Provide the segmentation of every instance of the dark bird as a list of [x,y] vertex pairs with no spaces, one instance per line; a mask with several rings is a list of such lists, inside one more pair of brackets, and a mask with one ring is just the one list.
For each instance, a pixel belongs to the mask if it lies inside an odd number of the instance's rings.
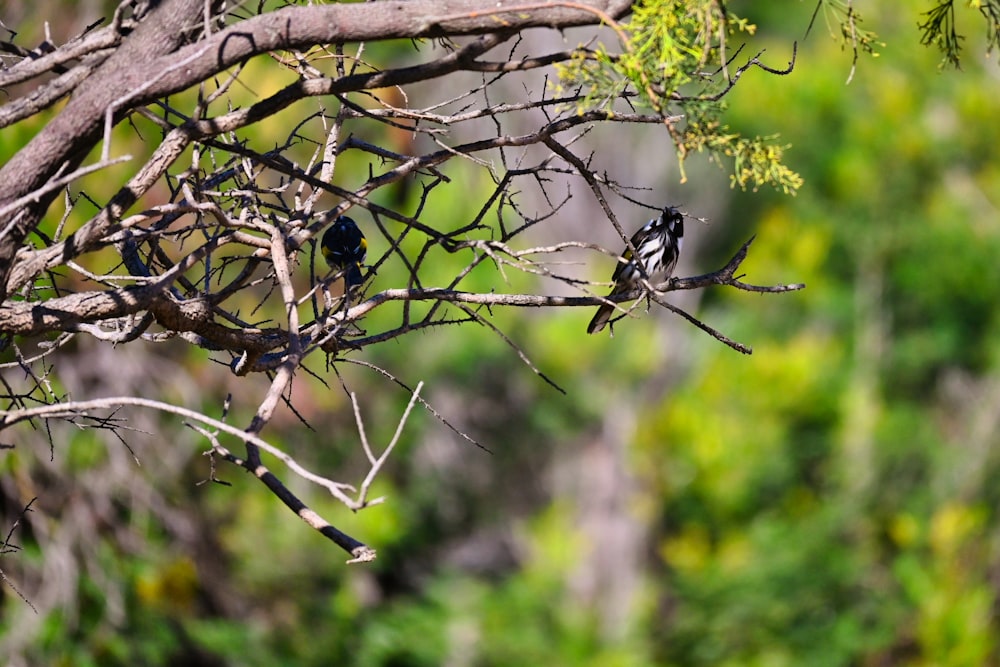
[[346,216],[340,216],[322,237],[321,250],[324,257],[331,269],[343,273],[345,282],[345,292],[361,285],[363,281],[361,267],[366,258],[367,250],[367,240],[353,219]]

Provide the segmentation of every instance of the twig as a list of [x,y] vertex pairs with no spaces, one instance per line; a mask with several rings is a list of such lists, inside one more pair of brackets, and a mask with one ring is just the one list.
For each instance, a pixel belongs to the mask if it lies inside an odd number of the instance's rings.
[[[13,534],[20,524],[22,518],[26,516],[28,512],[32,511],[30,506],[38,499],[33,497],[21,511],[19,517],[13,523],[4,540],[0,545],[0,556],[20,551],[20,547],[13,545],[11,542]],[[14,585],[6,575],[2,568],[0,568],[0,579],[9,587],[38,615],[38,610],[27,597],[23,595],[19,589]]]
[[[0,431],[19,422],[35,419],[47,419],[74,417],[83,415],[92,410],[113,409],[120,406],[129,405],[154,409],[178,415],[196,421],[233,436],[247,444],[251,444],[279,459],[296,474],[327,489],[335,497],[349,506],[353,501],[340,490],[351,486],[334,482],[309,471],[299,464],[288,454],[255,435],[193,410],[154,400],[131,396],[120,396],[86,401],[74,401],[15,411],[0,410]],[[329,538],[354,557],[350,562],[361,562],[375,559],[375,550],[339,531],[306,506],[287,490],[267,468],[262,465],[251,466],[247,460],[237,457],[227,450],[218,451],[223,458],[252,472],[274,493],[301,518],[308,524]]]
[[[424,385],[421,380],[414,390],[410,400],[399,421],[394,435],[382,453],[377,459],[372,456],[371,450],[364,438],[366,455],[368,455],[371,467],[362,484],[356,500],[352,509],[356,510],[383,502],[384,498],[380,497],[370,501],[367,500],[367,494],[372,483],[399,440],[404,426],[407,421],[412,410],[419,398],[419,393]],[[355,407],[355,413],[357,420],[359,433],[364,433],[363,424],[354,394],[352,392],[351,397]]]

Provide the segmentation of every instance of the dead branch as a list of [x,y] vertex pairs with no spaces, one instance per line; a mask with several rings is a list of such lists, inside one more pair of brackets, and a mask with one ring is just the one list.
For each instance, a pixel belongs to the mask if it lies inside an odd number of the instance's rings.
[[[181,416],[235,437],[247,446],[262,450],[279,459],[296,474],[327,489],[335,497],[349,506],[353,501],[342,490],[351,486],[335,482],[312,472],[297,463],[293,457],[252,433],[232,426],[190,409],[154,400],[130,396],[121,396],[83,401],[69,401],[16,411],[0,410],[0,431],[23,421],[93,418],[89,413],[96,411],[113,410],[122,406],[133,406],[153,409]],[[338,530],[307,507],[284,486],[259,460],[251,461],[237,457],[215,442],[212,448],[223,458],[253,473],[277,496],[307,523],[353,556],[352,562],[373,560],[376,554],[371,548]]]
[[[614,216],[613,196],[656,209],[664,202],[640,202],[626,194],[634,187],[600,171],[601,153],[579,151],[592,127],[667,126],[682,116],[635,111],[636,90],[626,86],[594,108],[578,108],[588,95],[582,90],[550,94],[549,79],[528,75],[571,60],[593,61],[591,46],[529,53],[521,31],[534,26],[557,28],[602,22],[624,39],[618,20],[632,5],[621,0],[530,2],[485,7],[478,0],[420,0],[293,6],[249,16],[216,14],[204,0],[167,0],[153,4],[122,2],[107,27],[94,26],[65,44],[23,49],[4,41],[0,47],[22,59],[0,72],[0,86],[15,91],[0,111],[0,128],[64,104],[0,170],[0,347],[14,349],[19,382],[0,375],[0,430],[24,422],[46,426],[56,420],[118,432],[129,427],[114,410],[124,404],[182,415],[209,444],[213,460],[224,460],[250,471],[303,520],[362,561],[375,553],[310,511],[261,461],[273,455],[293,473],[321,486],[353,510],[380,502],[367,496],[417,402],[466,440],[485,447],[452,425],[398,377],[359,358],[367,347],[419,332],[478,322],[504,341],[531,371],[558,389],[520,344],[487,317],[489,307],[586,307],[649,298],[737,350],[750,350],[664,300],[670,291],[720,285],[762,293],[801,289],[803,285],[751,286],[737,274],[750,242],[721,270],[605,298],[597,294],[597,284],[559,266],[561,253],[589,251],[617,258],[616,253],[561,233],[553,243],[518,248],[531,230],[561,224],[571,198],[569,179],[582,179],[625,244],[630,237]],[[242,430],[188,409],[137,396],[71,401],[54,389],[65,344],[82,334],[112,344],[177,340],[209,351],[225,373],[268,373],[268,390],[246,399],[254,416]],[[292,381],[319,352],[335,372],[344,361],[372,368],[409,391],[410,401],[388,446],[377,456],[368,442],[357,397],[347,386],[369,470],[358,491],[308,470],[261,437],[283,404],[302,420],[290,400]],[[362,289],[345,295],[339,273],[324,266],[316,245],[334,220],[345,213],[359,218],[369,242]],[[363,40],[463,36],[462,43],[424,44],[400,67],[368,62]],[[472,278],[492,270],[500,286],[518,272],[580,292],[580,296],[487,292]],[[244,62],[260,54],[285,77],[278,91],[244,101]],[[438,221],[426,212],[470,196],[457,165],[479,171],[489,193],[462,203],[467,214],[458,221]],[[266,119],[288,130],[261,145],[249,128]],[[779,75],[754,58],[726,78],[726,93],[751,66]],[[21,354],[20,339],[46,336],[37,353]],[[220,433],[244,445],[245,456],[235,454],[220,441]],[[671,106],[679,100],[667,91],[652,91]],[[114,167],[127,160],[133,171],[122,178]],[[446,85],[461,74],[461,86]]]

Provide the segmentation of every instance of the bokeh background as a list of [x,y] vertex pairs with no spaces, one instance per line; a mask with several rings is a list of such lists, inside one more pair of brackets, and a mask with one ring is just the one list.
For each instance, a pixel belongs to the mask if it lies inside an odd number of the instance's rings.
[[[861,56],[850,84],[851,59],[822,13],[805,41],[812,2],[732,3],[731,9],[759,25],[752,46],[781,68],[799,40],[796,70],[783,78],[750,70],[729,97],[728,123],[747,134],[779,134],[805,184],[797,195],[732,191],[726,171],[696,157],[683,184],[666,134],[647,128],[600,129],[587,138],[599,167],[709,221],[689,224],[681,275],[718,269],[751,234],[757,237],[744,268],[750,283],[805,282],[804,292],[764,296],[717,288],[677,295],[676,302],[755,351],[743,357],[661,309],[617,325],[614,338],[584,334],[590,310],[494,311],[493,319],[566,394],[558,393],[518,361],[508,346],[480,326],[410,336],[361,355],[413,385],[423,379],[429,404],[492,451],[475,449],[425,411],[416,411],[375,490],[388,501],[354,515],[316,489],[272,466],[320,515],[379,550],[375,563],[345,567],[342,553],[294,517],[254,479],[231,467],[218,472],[232,487],[209,484],[204,440],[171,417],[131,411],[127,445],[103,431],[55,430],[53,448],[32,432],[3,435],[19,447],[0,453],[3,533],[31,497],[39,498],[11,539],[24,549],[0,556],[0,568],[36,609],[0,585],[0,659],[18,665],[355,665],[359,666],[654,665],[1000,665],[1000,485],[1000,193],[1000,69],[995,52],[987,59],[981,19],[971,10],[958,12],[966,46],[961,70],[939,69],[940,53],[920,45],[918,25],[926,0],[866,5],[863,25],[879,34],[878,57]],[[227,391],[250,412],[267,379],[239,379],[184,344],[111,347],[80,338],[58,364],[57,386],[76,397],[133,393],[217,413]],[[298,377],[293,401],[312,430],[286,409],[264,434],[314,469],[351,482],[363,476],[353,412],[340,381],[357,393],[373,443],[387,442],[410,395],[368,368],[338,363],[339,378],[315,362],[319,378]],[[523,242],[583,239],[615,246],[614,235],[581,182],[560,219]],[[31,9],[0,4],[5,24],[37,36],[45,20],[56,33],[72,34],[102,12],[100,4],[39,3]],[[452,192],[434,200],[423,218],[448,229],[472,218],[490,192],[490,182],[451,164]],[[529,276],[479,277],[482,289],[558,290]],[[33,129],[19,126],[0,134],[0,155],[10,155]],[[384,202],[409,212],[418,193],[401,189]],[[637,224],[649,215],[618,199],[618,215]],[[612,268],[606,260],[580,270],[599,280]],[[392,285],[394,268],[385,266],[374,287]],[[406,45],[384,48],[402,61],[413,51]]]

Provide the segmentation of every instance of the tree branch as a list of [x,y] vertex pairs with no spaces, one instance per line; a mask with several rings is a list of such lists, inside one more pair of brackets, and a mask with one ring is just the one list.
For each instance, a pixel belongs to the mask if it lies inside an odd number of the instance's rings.
[[[325,488],[335,497],[350,506],[352,500],[341,491],[342,485],[315,474],[301,466],[288,454],[248,431],[242,430],[193,410],[153,400],[130,396],[119,396],[85,401],[73,401],[14,411],[0,410],[0,431],[23,421],[39,419],[64,419],[85,416],[91,411],[113,409],[126,405],[149,408],[178,415],[196,421],[233,436],[248,445],[252,445],[266,451],[280,460],[298,475]],[[335,528],[306,506],[293,494],[265,467],[234,456],[215,442],[215,447],[224,458],[252,472],[305,522],[333,541],[354,557],[351,562],[371,561],[375,558],[374,550]]]

